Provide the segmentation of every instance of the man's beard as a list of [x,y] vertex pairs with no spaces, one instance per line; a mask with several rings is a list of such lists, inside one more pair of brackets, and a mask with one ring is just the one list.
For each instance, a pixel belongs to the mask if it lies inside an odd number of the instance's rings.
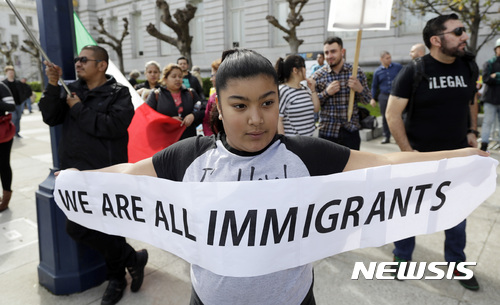
[[339,58],[335,63],[334,61],[331,65],[330,63],[330,68],[333,69],[342,63],[342,58]]
[[448,45],[446,39],[443,39],[442,42],[440,49],[443,54],[454,57],[463,57],[465,54],[465,47],[463,50],[459,49],[459,46],[451,48],[452,47],[448,47]]

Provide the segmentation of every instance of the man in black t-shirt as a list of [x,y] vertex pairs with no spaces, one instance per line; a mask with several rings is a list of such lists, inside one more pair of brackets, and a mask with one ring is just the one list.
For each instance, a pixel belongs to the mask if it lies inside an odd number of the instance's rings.
[[[416,65],[411,63],[403,68],[394,81],[388,104],[386,115],[390,130],[397,143],[402,151],[419,151],[424,152],[462,148],[470,146],[477,147],[477,109],[475,81],[471,75],[471,66],[467,61],[465,50],[469,36],[465,32],[464,26],[456,14],[438,16],[428,21],[423,31],[423,36],[426,46],[430,49],[430,53],[422,57],[424,75],[413,95],[413,90]],[[456,226],[445,231],[445,259],[449,262],[462,262],[466,260],[464,250],[466,242],[465,228],[466,220]],[[394,259],[399,262],[410,261],[415,245],[415,237],[395,242]],[[479,290],[477,280],[473,277],[467,280],[459,280],[463,287],[472,290]],[[405,123],[402,118],[402,114],[407,108],[407,116]],[[456,269],[455,276],[464,275]]]

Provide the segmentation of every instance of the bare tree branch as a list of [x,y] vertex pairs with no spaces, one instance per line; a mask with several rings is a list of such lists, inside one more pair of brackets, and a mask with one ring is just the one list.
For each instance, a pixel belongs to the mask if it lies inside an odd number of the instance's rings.
[[45,88],[45,81],[43,73],[41,55],[40,57],[40,52],[33,42],[34,41],[28,40],[23,40],[23,41],[27,46],[29,48],[25,48],[22,44],[20,50],[31,55],[31,56],[37,60],[37,65],[39,76],[41,80],[41,84],[42,88]]
[[14,65],[12,58],[13,52],[15,52],[17,49],[17,44],[12,41],[10,43],[10,48],[6,42],[2,42],[0,46],[0,53],[2,53],[6,58],[6,65]]
[[288,28],[280,24],[278,20],[274,16],[270,15],[266,16],[266,20],[272,25],[278,29],[282,31],[287,35],[282,37],[289,43],[289,45],[292,53],[298,53],[298,49],[300,45],[305,41],[297,38],[296,29],[304,20],[303,15],[302,17],[301,12],[304,6],[309,0],[288,0],[289,7],[290,11],[286,20]]
[[198,8],[188,3],[185,8],[176,10],[172,17],[169,5],[165,0],[156,0],[156,6],[160,9],[161,13],[160,21],[173,30],[177,37],[176,38],[162,33],[157,29],[155,25],[151,23],[146,27],[146,31],[152,36],[176,47],[182,55],[188,58],[189,62],[192,63],[191,54],[191,46],[193,38],[190,34],[189,27],[189,23],[194,17]]
[[120,38],[118,38],[107,31],[104,27],[104,22],[103,18],[98,18],[98,23],[100,27],[98,28],[94,25],[93,29],[98,31],[102,35],[106,36],[108,38],[112,41],[108,41],[102,37],[98,37],[96,43],[109,45],[117,54],[119,61],[120,71],[124,74],[123,52],[122,50],[124,38],[131,33],[128,32],[129,22],[126,17],[122,19],[124,23],[123,25],[124,29],[122,33]]

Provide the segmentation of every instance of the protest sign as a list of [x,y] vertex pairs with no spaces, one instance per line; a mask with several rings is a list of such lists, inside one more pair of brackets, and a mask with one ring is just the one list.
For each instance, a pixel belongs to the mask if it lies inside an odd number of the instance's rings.
[[377,167],[324,176],[256,181],[208,182],[176,182],[152,177],[93,172],[63,171],[57,179],[54,194],[55,200],[70,220],[87,227],[107,233],[137,239],[154,245],[215,273],[228,276],[257,276],[302,265],[349,250],[379,246],[408,237],[447,229],[459,223],[494,192],[496,185],[496,169],[498,162],[491,158],[472,156],[444,160]]
[[[355,53],[353,67],[353,75],[357,75],[360,48],[361,42],[362,30],[389,30],[390,24],[393,0],[354,0],[350,1],[338,0],[331,0],[328,25],[328,31],[351,31],[358,30],[357,35]],[[348,107],[348,122],[352,118],[355,93],[351,88]]]

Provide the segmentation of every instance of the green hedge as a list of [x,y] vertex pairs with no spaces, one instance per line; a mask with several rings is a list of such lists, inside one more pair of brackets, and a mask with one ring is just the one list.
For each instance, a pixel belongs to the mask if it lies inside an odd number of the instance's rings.
[[212,87],[212,82],[210,81],[210,77],[204,77],[206,78],[202,78],[203,83],[202,85],[203,89],[203,93],[204,93],[206,99],[208,100],[211,87]]
[[[376,116],[380,116],[380,109],[378,105],[375,107],[373,107],[369,104],[365,105],[360,103],[359,106],[366,108],[370,111],[370,114]],[[371,90],[372,83],[373,79],[373,72],[364,72],[366,76],[367,80],[367,84],[369,89]]]
[[373,78],[373,72],[365,72],[365,74],[367,78],[368,87],[371,91],[371,89]]
[[32,90],[32,91],[37,92],[42,92],[43,90],[41,83],[42,82],[38,82],[37,81],[33,82],[28,82],[28,83],[30,86]]

